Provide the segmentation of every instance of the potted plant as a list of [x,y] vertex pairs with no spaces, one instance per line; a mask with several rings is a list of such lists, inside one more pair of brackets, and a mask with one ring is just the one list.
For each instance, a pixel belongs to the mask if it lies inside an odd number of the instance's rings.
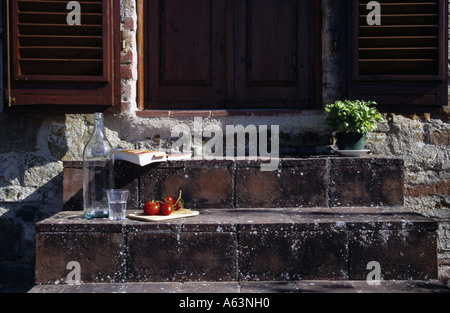
[[336,132],[335,136],[337,140],[337,145],[339,150],[364,150],[364,141],[366,133],[377,128],[377,122],[382,122],[383,119],[378,111],[374,106],[376,103],[372,101],[350,100],[345,100],[326,105],[325,109],[328,113],[328,116],[326,120],[330,129]]

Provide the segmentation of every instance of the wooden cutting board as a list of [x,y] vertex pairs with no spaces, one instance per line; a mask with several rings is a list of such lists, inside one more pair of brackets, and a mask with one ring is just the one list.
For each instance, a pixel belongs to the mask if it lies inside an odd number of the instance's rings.
[[131,219],[143,221],[156,222],[169,220],[181,218],[191,217],[199,215],[199,212],[185,209],[181,209],[177,211],[174,211],[171,215],[167,216],[159,215],[148,215],[144,212],[140,213],[136,213],[130,214],[127,217]]

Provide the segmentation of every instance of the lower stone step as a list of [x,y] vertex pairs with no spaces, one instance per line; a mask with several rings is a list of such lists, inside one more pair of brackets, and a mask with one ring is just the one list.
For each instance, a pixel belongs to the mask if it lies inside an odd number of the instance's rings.
[[[340,293],[450,293],[450,288],[440,281],[432,280],[425,281],[382,281],[378,284],[368,284],[367,281],[286,281],[282,282],[278,281],[253,281],[231,282],[177,282],[129,283],[95,283],[75,285],[36,285],[27,292],[31,293],[144,293],[148,294],[163,293],[219,293],[227,295],[237,293]],[[219,303],[223,307],[227,307],[225,303]],[[183,303],[179,301],[187,298],[181,298],[176,304]],[[171,301],[178,299],[171,297]]]
[[437,247],[436,236],[437,222],[401,208],[385,208],[362,207],[358,208],[296,208],[274,209],[203,209],[197,217],[154,223],[131,220],[113,221],[106,219],[86,220],[81,212],[65,211],[36,224],[36,284],[66,283],[80,276],[82,283],[109,282],[147,282],[236,281],[365,280],[369,278],[387,280],[426,280],[437,279]]

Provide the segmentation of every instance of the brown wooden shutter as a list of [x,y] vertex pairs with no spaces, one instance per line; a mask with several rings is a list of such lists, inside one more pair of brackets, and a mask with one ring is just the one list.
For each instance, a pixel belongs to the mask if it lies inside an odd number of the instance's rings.
[[212,103],[225,103],[225,52],[225,11],[226,5],[225,1],[200,0],[194,1],[166,0],[168,1],[148,0],[145,4],[146,11],[145,15],[146,31],[145,37],[146,43],[146,54],[145,65],[147,74],[146,79],[146,100],[149,109],[155,109],[210,108]]
[[448,49],[446,37],[447,16],[447,1],[442,0],[422,1],[414,0],[378,1],[381,5],[381,25],[368,26],[367,15],[371,12],[367,8],[368,0],[350,0],[350,41],[351,45],[350,54],[351,61],[350,96],[355,99],[370,100],[378,102],[382,111],[402,111],[406,112],[415,111],[432,111],[440,106],[447,105],[447,54]]
[[145,42],[145,108],[150,109],[287,109],[316,108],[320,94],[320,22],[320,0],[237,0],[233,1],[217,0],[199,0],[195,1],[179,0],[146,0],[144,4]]
[[51,111],[73,112],[80,111],[100,110],[119,105],[120,95],[118,75],[118,62],[113,61],[119,54],[118,46],[119,0],[87,0],[79,1],[81,8],[81,25],[69,25],[67,21],[68,14],[74,11],[66,7],[70,1],[55,0],[49,1],[25,0],[10,0],[10,45],[9,82],[7,79],[6,97],[12,110],[21,109],[40,111],[44,108]]
[[316,84],[315,78],[320,76],[320,72],[316,72],[315,64],[321,61],[314,58],[320,55],[316,45],[315,24],[319,5],[317,1],[287,0],[256,1],[246,0],[235,1],[234,10],[234,53],[233,58],[235,73],[233,79],[233,101],[229,103],[229,107],[238,108],[292,108],[296,109],[305,108],[314,108],[314,88]]

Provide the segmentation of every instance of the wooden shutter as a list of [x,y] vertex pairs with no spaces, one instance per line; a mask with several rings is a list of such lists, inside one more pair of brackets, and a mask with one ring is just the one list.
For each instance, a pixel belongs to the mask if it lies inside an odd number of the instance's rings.
[[149,0],[144,2],[145,44],[145,100],[147,109],[271,109],[314,108],[318,103],[320,88],[320,35],[320,0]]
[[316,66],[320,61],[320,55],[316,40],[320,36],[315,36],[317,17],[320,10],[317,1],[307,0],[239,0],[234,3],[234,52],[233,59],[234,69],[232,102],[229,103],[229,107],[240,108],[314,108],[314,91],[320,72]]
[[118,56],[118,32],[119,0],[87,0],[79,1],[81,12],[81,25],[69,25],[66,18],[73,10],[66,5],[71,1],[53,0],[49,1],[25,0],[9,0],[10,4],[10,28],[6,31],[10,34],[9,55],[10,59],[6,92],[10,108],[40,111],[44,108],[51,111],[74,112],[79,111],[102,110],[118,104],[120,93],[118,77],[118,62],[113,62]]
[[446,37],[447,23],[447,1],[441,0],[410,0],[378,1],[381,5],[381,25],[370,26],[367,21],[367,16],[372,11],[367,9],[368,0],[350,0],[350,7],[350,39],[351,47],[350,52],[351,60],[350,97],[365,100],[372,100],[378,102],[382,111],[432,111],[440,106],[447,105],[447,54],[448,49]]
[[211,104],[223,104],[225,100],[225,17],[226,2],[222,0],[198,0],[194,1],[186,0],[145,0],[146,10],[145,16],[146,28],[145,38],[146,42],[146,52],[145,65],[147,74],[146,79],[146,100],[148,108],[180,109],[185,108],[211,108]]

